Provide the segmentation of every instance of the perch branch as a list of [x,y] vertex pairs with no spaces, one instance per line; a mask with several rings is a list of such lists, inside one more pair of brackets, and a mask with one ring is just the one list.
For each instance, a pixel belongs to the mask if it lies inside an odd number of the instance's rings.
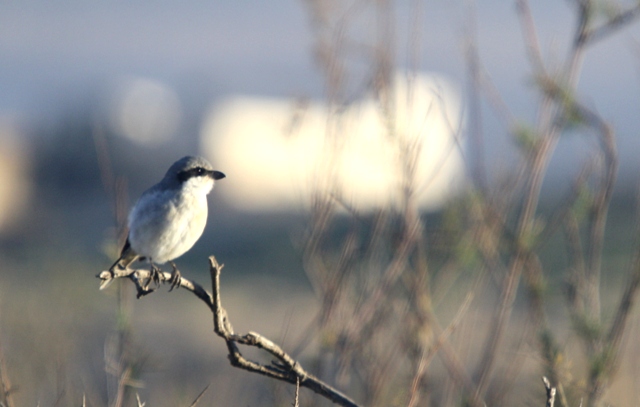
[[[219,286],[219,279],[221,270],[223,266],[218,264],[214,256],[209,257],[213,296],[198,284],[182,277],[178,286],[190,291],[206,304],[213,313],[214,332],[225,340],[229,353],[229,359],[232,366],[260,374],[307,388],[338,405],[346,407],[360,407],[353,400],[304,370],[299,362],[286,353],[281,347],[265,337],[255,332],[250,332],[244,335],[235,334],[227,313],[221,304]],[[156,288],[150,288],[151,274],[148,270],[136,269],[120,269],[116,267],[113,271],[102,271],[97,277],[102,281],[100,287],[104,287],[117,278],[126,278],[132,281],[136,287],[138,298],[154,292]],[[264,365],[245,358],[239,350],[238,344],[256,347],[265,350],[277,359],[269,365]],[[159,272],[158,276],[159,284],[171,283],[171,273],[165,272]]]

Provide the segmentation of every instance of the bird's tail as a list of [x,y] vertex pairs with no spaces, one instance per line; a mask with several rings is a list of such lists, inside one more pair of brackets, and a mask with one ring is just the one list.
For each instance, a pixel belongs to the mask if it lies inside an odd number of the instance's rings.
[[[117,267],[125,269],[138,258],[137,254],[131,247],[128,238],[121,252],[120,256],[111,266],[108,271],[112,272]],[[110,285],[115,279],[111,279],[109,280],[104,280],[100,286],[99,290],[102,290]]]

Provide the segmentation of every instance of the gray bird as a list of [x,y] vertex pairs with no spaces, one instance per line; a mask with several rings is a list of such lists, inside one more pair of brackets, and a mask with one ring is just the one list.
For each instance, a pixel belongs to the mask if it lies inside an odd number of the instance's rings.
[[129,234],[119,258],[108,270],[113,271],[116,266],[124,269],[137,259],[150,261],[152,278],[158,283],[159,270],[156,265],[169,262],[173,268],[171,280],[172,288],[180,285],[180,274],[173,260],[187,252],[201,236],[205,227],[208,213],[207,196],[214,186],[215,181],[226,177],[224,173],[213,170],[211,164],[203,157],[186,156],[177,161],[170,167],[161,181],[144,192],[132,209],[128,217]]

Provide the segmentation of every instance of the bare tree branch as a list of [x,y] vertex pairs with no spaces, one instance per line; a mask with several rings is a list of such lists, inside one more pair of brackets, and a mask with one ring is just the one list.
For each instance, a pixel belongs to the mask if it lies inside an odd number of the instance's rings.
[[[358,407],[358,404],[345,395],[304,370],[300,364],[290,356],[278,345],[256,332],[250,332],[244,335],[235,334],[226,311],[222,306],[220,298],[220,287],[219,278],[222,267],[212,255],[209,259],[213,295],[206,291],[201,285],[182,277],[179,286],[193,293],[209,307],[213,314],[214,332],[226,341],[231,365],[246,370],[284,381],[307,388],[338,405],[346,407]],[[108,284],[111,280],[119,278],[128,278],[136,285],[138,298],[152,293],[156,289],[148,287],[151,281],[151,274],[148,270],[136,269],[116,269],[112,271],[103,271],[97,277],[102,280],[101,286]],[[277,359],[270,365],[264,365],[245,358],[238,348],[238,344],[256,347],[265,350]],[[159,283],[170,283],[172,273],[160,272],[158,276]]]

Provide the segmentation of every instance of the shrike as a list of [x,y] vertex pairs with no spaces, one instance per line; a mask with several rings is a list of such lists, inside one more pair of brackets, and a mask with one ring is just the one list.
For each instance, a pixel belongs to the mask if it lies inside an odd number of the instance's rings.
[[132,209],[128,217],[129,234],[119,258],[108,270],[113,271],[115,267],[127,268],[135,260],[146,260],[150,262],[152,279],[157,282],[159,270],[156,264],[170,263],[173,269],[171,278],[172,288],[180,285],[180,274],[173,260],[187,252],[201,236],[205,227],[208,213],[207,196],[214,186],[215,181],[226,177],[224,173],[213,170],[211,164],[203,157],[186,156],[177,161],[170,167],[161,181],[144,192]]

